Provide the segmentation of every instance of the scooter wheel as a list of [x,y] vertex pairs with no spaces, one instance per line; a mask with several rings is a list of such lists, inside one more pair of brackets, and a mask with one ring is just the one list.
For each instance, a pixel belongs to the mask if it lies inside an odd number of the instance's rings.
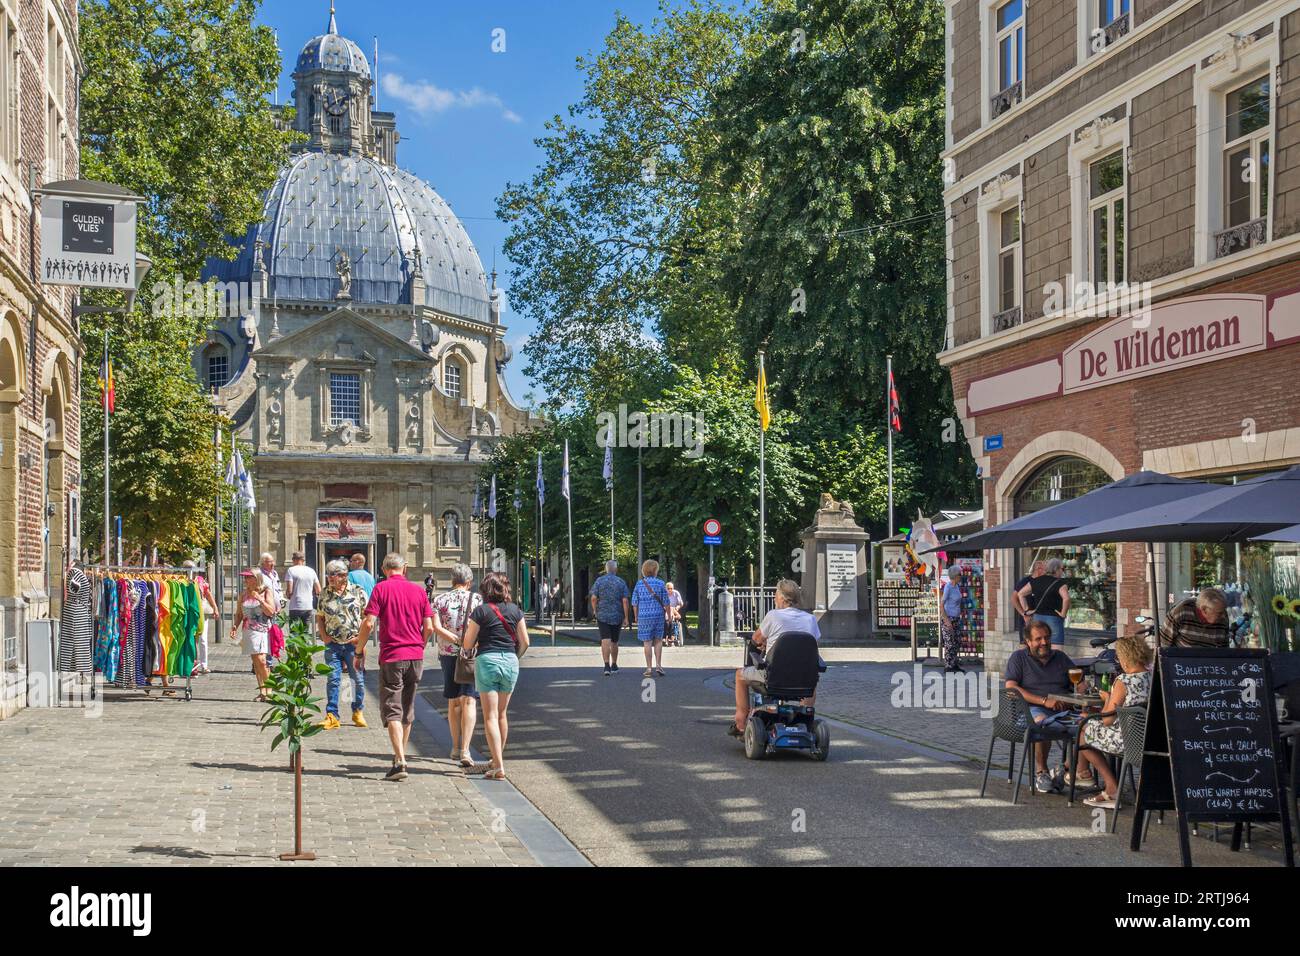
[[820,761],[825,761],[829,758],[830,744],[830,730],[829,726],[825,721],[817,720],[814,726],[814,731],[816,742],[816,748],[814,752],[815,758]]
[[759,760],[765,757],[767,749],[767,735],[765,725],[757,716],[752,716],[747,720],[744,736],[744,746],[746,757],[752,760]]

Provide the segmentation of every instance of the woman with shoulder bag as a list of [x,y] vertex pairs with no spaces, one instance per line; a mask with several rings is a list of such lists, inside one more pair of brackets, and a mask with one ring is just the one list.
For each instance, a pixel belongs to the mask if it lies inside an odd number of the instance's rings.
[[529,641],[523,613],[511,600],[510,582],[504,574],[493,572],[484,576],[480,589],[482,603],[473,610],[465,627],[463,646],[465,650],[475,652],[475,683],[482,702],[484,726],[491,762],[485,775],[486,779],[505,780],[504,755],[508,733],[507,711],[510,698],[516,686],[519,670],[518,660],[527,650]]
[[1042,576],[1033,579],[1018,592],[1026,607],[1030,609],[1030,620],[1044,622],[1051,631],[1051,644],[1058,649],[1063,645],[1065,620],[1070,606],[1069,590],[1060,575],[1064,564],[1060,559],[1054,558],[1047,562],[1045,572]]
[[481,604],[481,596],[471,590],[473,571],[466,565],[457,563],[452,572],[452,589],[436,596],[432,602],[434,629],[438,639],[439,659],[444,679],[444,696],[448,703],[448,723],[452,738],[451,759],[458,761],[462,768],[471,768],[475,765],[468,755],[477,719],[478,693],[474,685],[473,655],[462,650],[463,639],[471,614]]
[[[647,666],[642,676],[651,677],[655,671],[660,677],[664,676],[662,665],[662,651],[667,622],[667,592],[665,583],[657,577],[659,566],[657,561],[650,559],[643,562],[641,569],[641,576],[633,590],[631,603],[638,639],[642,642]],[[652,673],[652,663],[655,669]]]

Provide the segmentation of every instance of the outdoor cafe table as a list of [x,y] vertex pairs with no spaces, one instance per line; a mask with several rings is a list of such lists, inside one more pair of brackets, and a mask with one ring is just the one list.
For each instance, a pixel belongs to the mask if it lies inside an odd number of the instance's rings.
[[1102,698],[1098,695],[1067,693],[1052,693],[1049,696],[1078,708],[1093,707],[1098,707],[1102,705]]

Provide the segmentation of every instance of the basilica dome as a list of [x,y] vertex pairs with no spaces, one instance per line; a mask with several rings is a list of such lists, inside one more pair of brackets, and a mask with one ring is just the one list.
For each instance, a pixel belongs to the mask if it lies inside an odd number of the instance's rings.
[[295,72],[306,72],[314,70],[322,70],[332,72],[354,73],[366,77],[370,77],[370,68],[367,59],[357,44],[351,40],[338,34],[333,15],[331,15],[331,22],[329,31],[308,41],[298,56]]
[[351,274],[351,301],[360,304],[410,304],[417,271],[424,287],[418,304],[470,319],[488,322],[489,292],[482,263],[464,227],[448,205],[431,186],[410,173],[363,156],[306,151],[292,158],[267,195],[262,218],[247,234],[235,261],[212,261],[210,272],[219,281],[253,281],[259,254],[269,278],[267,295],[282,300],[334,301],[340,289],[340,252],[346,254]]

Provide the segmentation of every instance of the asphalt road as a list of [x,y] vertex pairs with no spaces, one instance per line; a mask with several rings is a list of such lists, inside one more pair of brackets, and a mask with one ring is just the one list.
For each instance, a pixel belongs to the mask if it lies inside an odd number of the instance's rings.
[[[1092,808],[1066,806],[1064,797],[1021,794],[1019,805],[1011,806],[1004,776],[991,778],[988,798],[978,798],[981,770],[963,758],[848,725],[834,725],[831,758],[824,764],[794,753],[751,762],[723,727],[732,710],[731,689],[722,685],[729,657],[707,649],[669,652],[667,677],[643,684],[639,647],[623,646],[621,672],[605,679],[595,648],[535,648],[524,659],[519,685],[511,703],[507,770],[513,784],[595,865],[775,865],[788,864],[1117,866],[1177,865],[1176,827],[1152,825],[1142,853],[1127,850],[1131,812],[1122,815],[1118,835],[1095,832]],[[1192,847],[1198,865],[1276,865],[1263,852],[1231,854],[1224,845],[1198,838]]]

